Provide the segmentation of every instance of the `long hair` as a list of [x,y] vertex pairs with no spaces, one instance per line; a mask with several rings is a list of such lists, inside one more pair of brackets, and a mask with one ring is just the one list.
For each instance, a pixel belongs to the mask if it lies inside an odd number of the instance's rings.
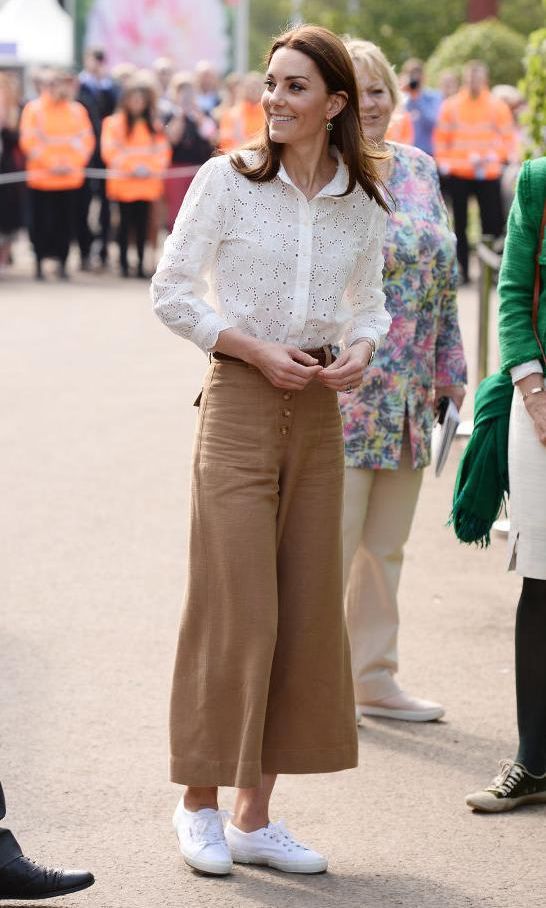
[[[352,60],[341,39],[327,29],[312,25],[303,25],[284,33],[275,40],[265,62],[268,67],[275,52],[281,48],[296,49],[314,61],[322,76],[328,93],[346,92],[347,102],[343,110],[332,119],[333,128],[329,135],[329,142],[338,148],[348,169],[349,179],[344,196],[353,191],[358,182],[370,199],[374,199],[386,212],[390,211],[381,190],[382,184],[377,167],[379,162],[390,157],[390,152],[380,151],[365,138],[360,124],[358,90]],[[268,127],[265,123],[263,134],[243,147],[258,152],[258,162],[247,164],[240,153],[236,152],[231,155],[232,166],[243,175],[256,182],[268,182],[278,174],[283,147],[283,143],[275,143],[270,139]]]
[[[119,104],[119,109],[125,114],[126,130],[127,137],[130,135],[138,119],[142,119],[145,123],[151,135],[154,136],[157,132],[157,125],[155,113],[155,95],[153,91],[149,86],[140,84],[129,83],[124,89],[121,96]],[[145,106],[142,114],[136,117],[130,112],[128,102],[130,96],[137,92],[143,94],[145,101]]]

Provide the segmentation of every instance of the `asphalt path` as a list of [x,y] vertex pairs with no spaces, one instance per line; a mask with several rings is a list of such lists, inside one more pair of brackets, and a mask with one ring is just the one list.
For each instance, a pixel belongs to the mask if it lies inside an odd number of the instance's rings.
[[[464,805],[464,794],[491,780],[498,759],[514,755],[516,743],[513,667],[513,621],[520,580],[505,572],[505,541],[498,538],[487,552],[460,546],[446,525],[454,476],[463,442],[457,441],[442,478],[427,473],[406,558],[401,588],[401,681],[410,692],[440,700],[446,707],[446,721],[422,725],[370,719],[360,731],[360,764],[357,770],[327,776],[281,777],[273,801],[274,819],[283,818],[301,839],[330,855],[330,872],[317,877],[292,876],[256,868],[238,868],[229,880],[196,877],[181,863],[170,821],[180,791],[168,781],[167,715],[170,680],[184,583],[190,463],[197,394],[207,361],[199,351],[168,332],[152,314],[146,283],[104,275],[77,275],[68,283],[31,281],[26,262],[0,282],[0,497],[1,629],[0,668],[0,771],[8,801],[8,818],[28,854],[45,862],[89,867],[98,879],[92,890],[48,904],[102,908],[278,908],[479,908],[527,908],[544,905],[544,808],[534,807],[506,816],[475,816]],[[473,288],[460,294],[461,319],[474,375],[476,294]],[[227,789],[221,803],[231,805]]]

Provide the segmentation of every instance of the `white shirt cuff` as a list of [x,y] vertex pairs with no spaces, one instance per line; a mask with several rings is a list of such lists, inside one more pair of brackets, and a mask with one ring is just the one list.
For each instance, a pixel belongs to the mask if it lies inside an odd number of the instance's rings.
[[539,360],[535,359],[518,365],[509,370],[510,372],[513,384],[514,384],[532,374],[538,373],[543,375],[543,368]]
[[207,354],[213,349],[217,342],[219,333],[224,330],[232,327],[229,322],[220,315],[215,312],[211,312],[204,317],[192,332],[191,340]]

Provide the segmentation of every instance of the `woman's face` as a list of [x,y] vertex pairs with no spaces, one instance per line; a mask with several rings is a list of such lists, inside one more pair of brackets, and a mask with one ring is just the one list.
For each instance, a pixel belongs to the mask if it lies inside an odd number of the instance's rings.
[[322,75],[313,60],[301,52],[290,48],[281,48],[274,53],[268,68],[265,91],[262,96],[262,104],[272,141],[290,145],[316,139],[325,135],[326,122],[342,110],[346,102],[344,94],[329,94]]
[[384,139],[394,108],[393,100],[387,87],[383,80],[373,73],[362,63],[355,62],[355,69],[359,91],[359,101],[361,124],[365,136],[373,141],[380,142]]
[[179,105],[184,111],[189,111],[194,107],[195,101],[195,96],[193,86],[188,84],[183,84],[178,89],[176,98]]
[[134,117],[140,116],[144,113],[146,106],[146,97],[143,91],[135,90],[128,95],[126,102],[126,106],[129,113]]

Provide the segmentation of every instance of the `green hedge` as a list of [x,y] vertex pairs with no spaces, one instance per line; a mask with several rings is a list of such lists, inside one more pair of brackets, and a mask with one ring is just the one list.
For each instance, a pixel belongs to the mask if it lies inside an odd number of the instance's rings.
[[535,31],[530,35],[524,60],[525,70],[525,76],[519,85],[528,102],[528,108],[523,117],[523,122],[527,128],[529,143],[526,153],[533,158],[546,154],[546,28]]
[[440,73],[445,69],[452,69],[460,73],[466,62],[475,59],[483,60],[489,67],[492,86],[499,83],[516,85],[523,75],[523,61],[526,43],[522,35],[501,23],[496,19],[488,19],[479,23],[462,25],[454,32],[441,41],[427,63],[427,74],[432,85],[436,84]]

